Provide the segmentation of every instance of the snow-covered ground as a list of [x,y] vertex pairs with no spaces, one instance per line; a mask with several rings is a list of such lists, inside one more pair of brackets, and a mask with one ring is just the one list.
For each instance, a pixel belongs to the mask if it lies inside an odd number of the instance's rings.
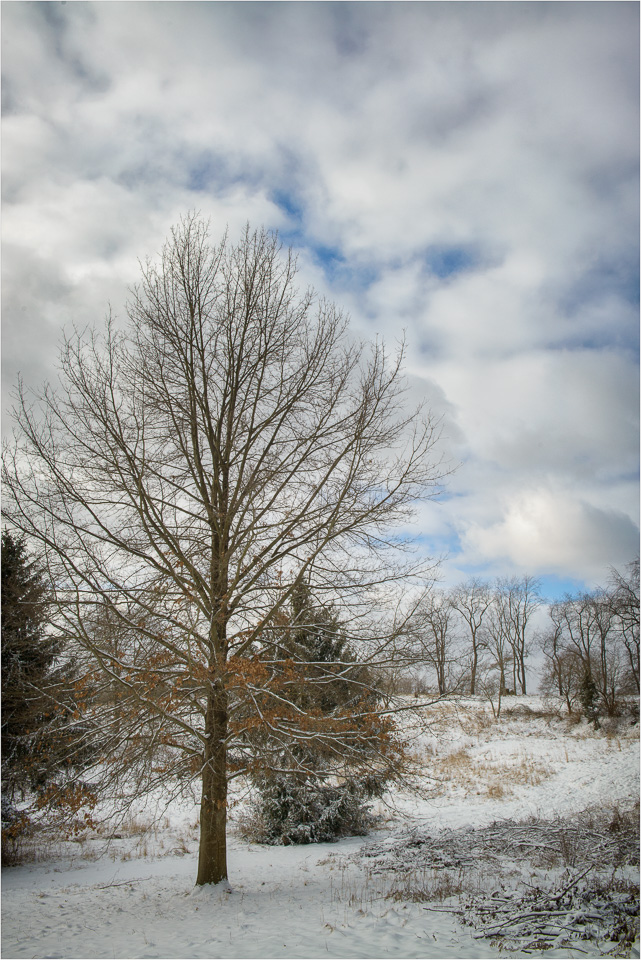
[[[572,726],[562,719],[537,715],[543,701],[531,697],[507,699],[501,721],[494,721],[488,706],[473,700],[424,712],[427,723],[416,724],[414,748],[421,772],[414,790],[394,794],[379,810],[379,826],[367,837],[349,838],[334,844],[270,847],[246,842],[231,830],[229,849],[231,890],[195,887],[198,810],[196,804],[175,800],[155,822],[148,804],[107,844],[103,836],[68,844],[41,861],[2,870],[2,956],[6,958],[284,958],[288,957],[457,958],[539,955],[553,957],[618,955],[616,945],[583,940],[573,948],[531,949],[528,954],[502,948],[497,939],[479,937],[483,899],[493,895],[508,898],[516,889],[533,890],[581,873],[595,813],[611,826],[595,864],[623,883],[637,877],[637,866],[606,862],[613,854],[618,817],[639,802],[639,727],[626,724],[594,733],[585,723]],[[529,819],[539,833],[519,832],[514,825]],[[638,941],[626,955],[638,956]]]

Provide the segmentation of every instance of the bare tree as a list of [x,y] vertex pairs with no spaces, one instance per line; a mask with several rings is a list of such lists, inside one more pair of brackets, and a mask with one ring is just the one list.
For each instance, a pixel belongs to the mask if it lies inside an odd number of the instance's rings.
[[493,673],[498,675],[499,712],[500,714],[501,697],[507,693],[506,679],[508,669],[512,666],[513,650],[510,640],[510,627],[509,604],[507,594],[500,590],[494,590],[486,621],[487,639],[487,648],[490,658],[490,665],[484,680],[484,687],[488,688],[488,677]]
[[508,638],[512,651],[513,687],[515,694],[518,686],[522,694],[527,694],[526,679],[526,661],[532,614],[542,603],[539,593],[539,581],[527,575],[521,578],[499,579],[495,588],[502,597],[503,615]]
[[[438,429],[424,410],[405,412],[400,356],[391,364],[382,345],[354,345],[347,335],[345,319],[334,306],[295,288],[296,264],[291,252],[282,254],[275,236],[247,229],[238,244],[210,245],[207,225],[191,214],[173,230],[158,262],[147,262],[128,309],[129,327],[120,332],[109,318],[103,336],[76,333],[65,340],[61,357],[62,389],[45,388],[35,404],[21,385],[18,391],[16,441],[3,456],[6,514],[11,525],[39,543],[48,565],[58,630],[91,653],[96,669],[121,689],[118,742],[122,751],[136,752],[137,735],[156,745],[148,779],[167,777],[177,767],[202,781],[198,884],[217,882],[227,877],[226,836],[228,783],[259,760],[250,751],[262,729],[265,747],[298,762],[288,743],[313,740],[338,763],[363,762],[365,742],[384,764],[391,739],[371,704],[319,717],[288,695],[300,687],[300,676],[289,677],[270,640],[282,627],[282,612],[303,580],[311,585],[315,597],[351,610],[351,641],[371,660],[402,625],[386,615],[386,596],[417,569],[397,558],[404,544],[389,532],[406,524],[416,498],[435,496],[445,469],[434,453]],[[106,641],[95,611],[119,624],[119,644]]]
[[450,595],[450,602],[453,608],[466,623],[471,644],[470,675],[470,695],[476,695],[476,680],[479,661],[479,657],[486,643],[483,633],[483,621],[492,602],[492,596],[487,584],[477,578],[473,578],[455,588]]
[[593,622],[598,644],[598,658],[596,670],[591,671],[595,680],[605,708],[608,715],[613,716],[617,710],[621,675],[621,661],[616,628],[615,614],[607,592],[603,590],[596,590],[592,596]]
[[562,617],[558,616],[558,605],[550,609],[551,628],[539,637],[540,646],[545,659],[545,663],[541,680],[541,691],[547,693],[555,693],[565,701],[569,715],[579,697],[583,672],[580,658],[575,650],[568,646],[565,634]]
[[638,694],[640,687],[640,635],[639,622],[640,618],[639,591],[639,558],[627,566],[625,574],[613,569],[611,573],[609,594],[614,612],[616,625],[629,662],[629,668],[632,679]]
[[429,665],[435,671],[439,696],[443,695],[457,688],[461,681],[460,657],[457,648],[457,639],[454,629],[454,609],[447,594],[440,591],[432,591],[425,599],[413,618],[412,640],[410,660],[414,659],[420,663]]
[[610,599],[605,591],[598,589],[574,597],[568,596],[561,602],[552,606],[550,615],[557,628],[562,631],[566,649],[573,652],[582,664],[582,682],[586,688],[593,686],[607,715],[613,715],[616,711],[620,684],[621,666],[615,615]]

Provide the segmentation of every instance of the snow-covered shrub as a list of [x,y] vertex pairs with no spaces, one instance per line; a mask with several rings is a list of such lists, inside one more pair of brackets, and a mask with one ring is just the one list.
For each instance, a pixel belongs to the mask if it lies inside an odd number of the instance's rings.
[[2,834],[2,865],[6,866],[19,863],[22,857],[23,842],[27,835],[31,825],[28,816],[17,808],[15,804],[6,797],[2,795],[1,804]]
[[601,711],[601,705],[598,690],[592,674],[586,670],[582,680],[579,695],[579,699],[585,716],[589,723],[593,723],[595,730],[599,728],[599,719]]
[[245,836],[257,842],[274,845],[281,845],[332,842],[341,837],[366,834],[372,819],[368,802],[371,797],[382,792],[382,786],[374,776],[361,781],[350,780],[336,785],[309,778],[305,779],[284,775],[263,779],[258,785],[259,789],[252,812],[243,825],[242,830]]

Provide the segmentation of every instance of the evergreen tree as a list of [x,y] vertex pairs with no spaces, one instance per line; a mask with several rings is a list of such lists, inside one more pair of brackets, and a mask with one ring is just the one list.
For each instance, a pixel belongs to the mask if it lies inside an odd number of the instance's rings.
[[369,799],[384,792],[387,773],[376,771],[376,751],[384,742],[389,731],[384,719],[373,725],[371,718],[366,719],[366,711],[374,706],[377,696],[367,665],[359,662],[349,642],[337,610],[332,604],[320,605],[308,583],[302,580],[293,590],[289,608],[279,626],[276,643],[265,648],[266,658],[287,687],[290,701],[310,715],[331,716],[351,729],[354,743],[362,739],[360,763],[343,764],[340,757],[330,744],[312,736],[288,749],[279,749],[279,742],[263,736],[253,747],[270,751],[273,758],[271,771],[261,769],[253,778],[257,791],[245,833],[255,841],[271,844],[329,842],[342,836],[365,834],[370,822]]
[[310,661],[329,662],[339,660],[346,644],[346,637],[341,633],[339,618],[333,606],[321,607],[315,604],[310,587],[305,581],[301,581],[293,593],[291,604],[291,620],[293,628],[293,640],[295,645],[307,654]]
[[62,644],[48,629],[48,591],[46,582],[36,563],[29,559],[24,541],[5,530],[2,535],[1,597],[2,607],[1,643],[2,711],[1,734],[2,760],[2,795],[9,804],[18,795],[24,797],[26,792],[44,787],[61,767],[66,765],[64,728],[69,717],[71,689],[71,664],[61,662]]
[[[298,695],[298,701],[307,707],[314,706],[325,714],[337,708],[345,711],[349,706],[363,700],[370,679],[364,666],[357,663],[344,631],[341,627],[339,614],[333,606],[321,606],[315,602],[309,585],[303,581],[297,586],[292,596],[288,635],[284,647],[295,661],[302,676],[301,688]],[[315,680],[313,684],[306,684],[304,680]],[[368,689],[367,696],[372,696]]]
[[595,729],[599,729],[600,703],[600,699],[597,686],[591,672],[587,669],[584,673],[580,689],[579,697],[586,719],[594,725]]

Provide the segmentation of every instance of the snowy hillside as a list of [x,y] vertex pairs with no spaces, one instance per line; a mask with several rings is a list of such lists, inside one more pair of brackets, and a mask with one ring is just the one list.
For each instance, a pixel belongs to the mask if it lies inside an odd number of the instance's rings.
[[[493,720],[489,706],[473,699],[426,710],[413,726],[413,746],[418,771],[403,791],[397,791],[378,807],[379,823],[368,837],[349,838],[334,844],[278,847],[251,844],[233,832],[229,853],[231,889],[195,888],[198,806],[193,802],[175,800],[166,808],[144,805],[126,824],[53,848],[37,862],[3,869],[2,957],[169,958],[387,957],[454,958],[533,955],[559,957],[639,956],[638,943],[628,946],[638,888],[638,834],[639,760],[638,727],[625,720],[596,732],[584,722],[573,725],[538,698],[507,698],[500,721]],[[233,817],[242,818],[244,802],[240,798]],[[614,934],[621,944],[606,940]]]

